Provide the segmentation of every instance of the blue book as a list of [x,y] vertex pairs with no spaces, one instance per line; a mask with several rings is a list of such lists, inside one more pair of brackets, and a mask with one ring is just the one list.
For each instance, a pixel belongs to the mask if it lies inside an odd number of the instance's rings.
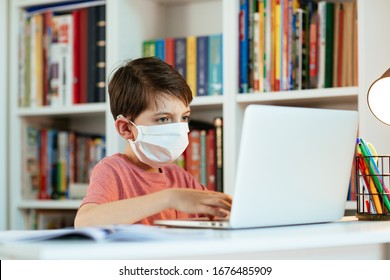
[[199,36],[201,37],[197,37],[197,53],[196,57],[197,61],[196,60],[197,66],[197,96],[204,96],[208,95],[208,36]]
[[248,35],[249,29],[249,7],[248,0],[240,0],[239,30],[239,37],[240,57],[239,55],[240,72],[239,76],[240,86],[239,93],[247,93],[249,89],[249,70],[248,66],[249,54],[249,39]]
[[185,37],[183,38],[176,38],[174,39],[175,53],[175,68],[185,79],[186,77],[186,59],[187,61],[186,54],[187,49],[186,46],[186,39]]
[[222,33],[217,35],[209,35],[208,62],[208,95],[223,95],[222,60]]
[[155,42],[155,54],[157,58],[158,56],[161,60],[165,61],[165,39],[156,39]]

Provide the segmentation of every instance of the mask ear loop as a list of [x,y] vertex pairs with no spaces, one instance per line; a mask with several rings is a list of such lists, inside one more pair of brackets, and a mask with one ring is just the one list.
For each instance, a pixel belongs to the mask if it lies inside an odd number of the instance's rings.
[[[126,120],[134,126],[137,130],[138,132],[138,128],[137,125],[130,120],[125,117],[124,116],[120,114],[120,115],[117,116],[117,120],[118,119],[122,118]],[[134,140],[130,139],[134,142],[136,139],[134,139]]]

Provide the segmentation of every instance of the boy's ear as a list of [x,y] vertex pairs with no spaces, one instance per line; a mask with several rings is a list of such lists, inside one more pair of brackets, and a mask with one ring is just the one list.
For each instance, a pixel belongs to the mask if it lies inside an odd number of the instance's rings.
[[126,139],[130,139],[134,140],[135,138],[133,133],[131,129],[130,130],[131,124],[124,118],[117,118],[115,121],[115,127],[118,133],[121,137]]

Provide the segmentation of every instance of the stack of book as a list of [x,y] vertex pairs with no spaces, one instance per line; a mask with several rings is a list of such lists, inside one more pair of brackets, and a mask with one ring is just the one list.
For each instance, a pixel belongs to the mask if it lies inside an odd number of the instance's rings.
[[223,119],[220,117],[216,117],[213,124],[201,121],[197,121],[191,120],[189,124],[190,129],[189,136],[189,145],[182,155],[176,162],[176,164],[183,168],[188,172],[199,182],[209,190],[214,191],[223,191]]
[[51,199],[68,198],[71,185],[78,183],[88,183],[92,169],[97,163],[101,159],[105,156],[105,137],[101,135],[84,134],[76,133],[72,131],[65,131],[53,129],[39,129],[29,125],[26,130],[23,156],[24,183],[23,198]]
[[105,53],[106,49],[105,20],[106,15],[104,1],[87,1],[76,4],[71,2],[47,6],[35,6],[24,11],[20,28],[20,48],[19,52],[20,58],[19,75],[22,82],[19,94],[19,106],[24,107],[55,106],[67,106],[80,103],[105,102],[105,68]]
[[357,85],[357,18],[356,1],[348,1],[337,2],[309,0],[305,1],[283,0],[240,0],[240,38],[239,43],[240,51],[239,93],[280,91],[319,88],[353,86]]
[[194,96],[223,95],[222,78],[222,34],[214,34],[216,35],[198,36],[191,36],[179,38],[165,38],[149,40],[143,42],[143,57],[155,56],[160,58],[175,68],[187,81],[192,91]]

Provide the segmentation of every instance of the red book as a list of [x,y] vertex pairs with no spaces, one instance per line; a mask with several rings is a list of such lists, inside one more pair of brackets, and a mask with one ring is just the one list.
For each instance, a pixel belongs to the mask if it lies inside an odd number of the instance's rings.
[[47,129],[42,129],[41,132],[41,140],[39,154],[40,152],[40,170],[39,183],[39,187],[38,198],[41,199],[49,199],[49,197],[47,189],[48,188],[47,183],[47,176],[49,176],[49,174],[47,174],[48,166],[47,149],[49,148],[47,147],[48,141],[48,133]]
[[79,67],[80,65],[79,72],[80,82],[79,86],[80,98],[79,103],[87,103],[87,83],[88,79],[87,72],[87,67],[88,63],[87,59],[88,55],[87,56],[88,40],[88,11],[85,7],[84,9],[80,9],[80,16],[79,23],[80,31],[79,29],[80,35],[79,33],[80,38],[79,43]]
[[81,35],[80,24],[81,10],[76,10],[72,12],[73,18],[73,104],[77,104],[80,103],[80,69],[80,39]]
[[174,56],[175,58],[174,40],[174,38],[165,38],[165,59],[166,63],[167,63],[174,67],[175,63]]
[[49,42],[49,33],[51,32],[52,24],[51,26],[52,16],[52,12],[48,12],[43,14],[44,22],[44,33],[43,54],[43,60],[44,58],[43,65],[43,96],[42,105],[44,106],[49,105],[48,98],[49,100],[49,49],[51,42]]
[[200,181],[200,131],[195,129],[189,132],[189,144],[187,149],[185,159],[186,157],[186,169],[199,183]]
[[206,159],[207,165],[207,186],[208,190],[212,191],[216,191],[216,161],[215,156],[216,158],[215,141],[215,131],[214,129],[210,129],[207,133],[206,141],[207,161]]

